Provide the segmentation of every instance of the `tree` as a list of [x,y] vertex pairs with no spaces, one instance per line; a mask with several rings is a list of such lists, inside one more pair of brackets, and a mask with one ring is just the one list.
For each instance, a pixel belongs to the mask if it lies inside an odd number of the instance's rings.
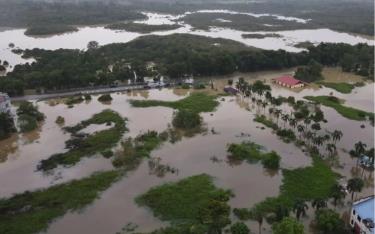
[[259,226],[259,234],[261,234],[261,230],[264,216],[264,214],[260,206],[257,205],[251,209],[250,212],[250,218],[253,220],[257,221]]
[[336,207],[338,201],[340,201],[346,197],[346,193],[344,188],[340,185],[338,184],[334,184],[331,189],[331,195],[330,195],[333,199],[334,206]]
[[353,200],[355,191],[356,192],[361,192],[363,187],[364,187],[364,181],[360,178],[353,178],[349,179],[347,186],[348,191],[352,193],[351,198]]
[[330,135],[332,135],[332,139],[335,143],[341,139],[343,135],[342,131],[338,130],[334,130],[334,132]]
[[12,116],[8,113],[0,113],[0,139],[3,139],[7,137],[12,133],[16,131],[16,130]]
[[345,223],[344,222],[339,216],[339,214],[330,209],[319,209],[315,214],[315,221],[317,229],[323,234],[343,234],[348,233],[345,227]]
[[283,114],[282,117],[281,117],[284,122],[284,129],[285,127],[286,121],[287,123],[289,119],[289,115],[287,114]]
[[300,134],[300,139],[301,137],[301,136],[305,129],[303,125],[298,125],[297,128],[297,130]]
[[312,207],[316,209],[317,210],[322,209],[320,208],[325,208],[327,207],[327,203],[325,199],[319,198],[317,198],[313,200],[312,203]]
[[230,229],[232,234],[249,234],[250,232],[250,231],[246,224],[242,222],[237,222],[232,225],[231,225]]
[[329,153],[329,156],[333,156],[336,152],[337,148],[336,150],[336,145],[334,144],[328,144],[326,145],[326,149]]
[[299,223],[296,219],[289,217],[285,217],[281,222],[272,224],[272,228],[273,234],[302,234],[304,233],[304,229],[303,224]]
[[299,220],[301,216],[305,216],[306,214],[306,210],[308,209],[308,205],[305,203],[306,202],[300,199],[297,199],[294,203],[293,208],[293,212],[295,212],[297,220]]
[[207,225],[208,227],[208,234],[220,234],[223,227],[231,223],[230,218],[229,220],[230,208],[225,202],[218,200],[211,200],[199,213],[199,218],[203,224]]
[[355,151],[355,155],[357,158],[357,160],[356,164],[358,167],[360,157],[362,157],[360,156],[366,152],[366,148],[368,146],[360,141],[354,144],[356,145],[354,145]]
[[89,43],[88,41],[87,48],[89,50],[97,49],[99,47],[99,43],[96,41],[90,41]]

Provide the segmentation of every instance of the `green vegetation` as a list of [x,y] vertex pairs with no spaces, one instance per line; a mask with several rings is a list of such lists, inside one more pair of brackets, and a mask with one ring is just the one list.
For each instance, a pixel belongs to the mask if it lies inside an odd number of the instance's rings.
[[34,106],[31,102],[23,101],[19,106],[17,110],[18,120],[18,124],[20,128],[21,132],[28,132],[33,130],[37,128],[38,126],[38,122],[43,121],[45,117],[40,111],[39,113],[37,106]]
[[146,107],[163,106],[168,107],[179,110],[189,110],[196,113],[205,112],[211,112],[215,110],[219,103],[216,99],[216,96],[209,95],[204,93],[192,93],[191,95],[183,99],[176,101],[169,101],[147,100],[131,100],[130,103],[135,107]]
[[[301,78],[310,81],[316,80],[315,73],[320,66],[314,66],[318,63],[329,66],[337,66],[346,54],[352,56],[359,68],[350,70],[369,79],[373,79],[373,47],[363,44],[353,46],[342,44],[324,44],[314,47],[309,47],[308,52],[292,53],[280,50],[276,51],[255,49],[234,41],[223,39],[184,34],[175,34],[166,36],[147,35],[126,43],[116,43],[103,46],[91,46],[87,51],[63,49],[53,51],[40,49],[24,50],[23,58],[36,58],[36,63],[18,65],[0,81],[0,91],[9,93],[11,95],[22,95],[25,88],[32,89],[56,90],[103,85],[110,85],[118,81],[126,81],[133,78],[135,70],[139,81],[143,81],[144,76],[154,76],[155,72],[173,79],[179,79],[186,74],[196,76],[206,76],[230,74],[236,71],[247,72],[287,68],[308,65],[300,69]],[[155,63],[156,71],[150,71],[146,65],[151,61]],[[341,65],[349,66],[345,62]],[[313,63],[308,61],[317,61]],[[108,69],[111,65],[112,69]]]
[[[37,168],[38,170],[47,171],[55,168],[59,165],[68,166],[76,165],[83,157],[88,157],[112,148],[120,139],[126,129],[125,124],[125,120],[116,112],[109,110],[105,110],[100,113],[96,114],[91,118],[80,123],[72,127],[65,127],[65,130],[72,133],[73,138],[65,142],[66,146],[69,150],[66,152],[53,155],[46,159],[41,161]],[[109,129],[101,131],[91,135],[81,134],[77,132],[92,124],[105,124],[103,123],[111,124],[113,127]]]
[[116,155],[112,163],[116,167],[122,167],[128,170],[132,169],[138,166],[142,159],[150,156],[151,151],[157,148],[160,144],[168,139],[168,134],[164,133],[159,134],[154,131],[149,131],[140,135],[133,139],[129,138],[122,143],[122,148],[123,148],[122,152]]
[[296,137],[293,131],[294,130],[288,129],[280,129],[276,131],[276,133],[284,142],[289,143],[297,139],[296,138]]
[[90,177],[79,180],[75,180],[68,183],[54,186],[44,189],[31,192],[28,191],[21,194],[17,194],[10,198],[0,200],[0,233],[15,234],[22,234],[37,233],[46,230],[50,222],[69,211],[76,211],[83,208],[94,200],[98,198],[100,192],[108,188],[118,177],[119,173],[115,171],[96,173]]
[[55,121],[55,123],[59,125],[63,125],[65,122],[65,121],[64,117],[60,116],[58,116]]
[[66,99],[68,100],[65,100],[65,104],[69,106],[76,104],[78,104],[84,101],[84,98],[80,95],[78,96],[73,96]]
[[113,100],[110,94],[105,94],[101,95],[98,99],[98,101],[103,102],[109,102]]
[[15,129],[14,121],[12,117],[9,113],[0,113],[0,140],[4,139],[10,136],[10,134],[16,132],[16,127]]
[[351,92],[355,87],[355,85],[347,83],[340,83],[322,82],[318,82],[318,84],[320,84],[329,88],[331,88],[337,91],[342,93],[347,94],[351,93]]
[[242,222],[237,222],[233,224],[232,224],[230,228],[231,233],[234,234],[249,234],[250,232],[250,231],[246,224]]
[[367,112],[357,109],[350,107],[349,107],[342,105],[339,99],[333,96],[305,96],[304,98],[308,100],[316,102],[329,107],[333,108],[340,114],[344,117],[349,119],[356,120],[365,120],[366,118],[367,117],[372,118],[374,117],[374,113]]
[[339,214],[334,211],[330,209],[321,209],[317,211],[316,210],[315,219],[316,227],[320,233],[325,234],[332,234],[339,233],[346,234],[353,233],[346,226],[345,222],[340,218]]
[[324,161],[313,155],[313,165],[308,167],[291,170],[283,169],[283,182],[280,188],[280,195],[277,197],[270,197],[257,204],[258,207],[264,215],[271,213],[276,213],[279,208],[282,207],[291,209],[296,201],[303,200],[326,199],[331,196],[332,188],[336,183],[337,176]]
[[69,32],[73,32],[78,31],[78,28],[73,26],[67,25],[36,25],[30,27],[25,31],[25,35],[32,36],[40,36],[56,34],[60,34]]
[[157,25],[152,25],[140,23],[126,22],[128,23],[116,23],[108,25],[105,27],[114,30],[125,30],[130,32],[149,33],[157,31],[162,31],[173,30],[178,28],[182,26],[175,24],[171,25],[167,24]]
[[232,160],[241,160],[239,161],[245,160],[250,163],[261,161],[264,167],[270,169],[278,169],[279,167],[280,157],[276,152],[272,151],[268,153],[262,152],[262,147],[252,142],[243,142],[240,144],[235,144],[233,143],[228,146],[228,152],[232,154],[228,156]]
[[304,234],[304,228],[303,224],[298,222],[296,219],[288,217],[285,217],[281,222],[273,224],[272,227],[272,233],[275,234]]
[[277,124],[275,124],[272,120],[268,120],[265,115],[257,115],[254,119],[254,121],[261,123],[267,127],[273,129],[273,130],[277,130],[278,128]]
[[222,228],[230,223],[229,215],[230,207],[226,204],[231,194],[230,191],[216,188],[213,183],[211,176],[204,174],[189,177],[174,183],[168,183],[151,189],[144,194],[136,198],[136,202],[140,205],[149,207],[153,212],[155,216],[163,220],[167,220],[173,223],[181,223],[189,225],[190,229],[200,227],[201,232],[160,232],[164,233],[220,233]]
[[312,82],[323,79],[321,72],[322,72],[322,65],[313,59],[311,60],[310,60],[308,64],[305,66],[297,68],[295,75],[296,78],[305,82]]
[[183,110],[178,110],[178,111],[174,113],[174,115],[172,123],[174,127],[182,129],[191,129],[196,128],[200,126],[202,122],[202,119],[197,112],[193,112],[193,111],[182,109]]

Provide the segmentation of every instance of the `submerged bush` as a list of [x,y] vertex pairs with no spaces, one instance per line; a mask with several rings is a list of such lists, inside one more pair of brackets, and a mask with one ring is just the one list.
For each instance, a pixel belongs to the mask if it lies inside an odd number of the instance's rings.
[[110,94],[105,94],[101,95],[98,99],[98,101],[103,102],[108,102],[113,100]]
[[174,127],[184,129],[190,129],[201,126],[202,120],[200,116],[197,112],[195,112],[188,110],[180,110],[176,112],[175,112],[172,123]]

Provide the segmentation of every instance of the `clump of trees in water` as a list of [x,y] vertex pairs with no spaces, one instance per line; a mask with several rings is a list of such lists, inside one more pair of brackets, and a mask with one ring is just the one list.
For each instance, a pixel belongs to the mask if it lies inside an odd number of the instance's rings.
[[18,121],[18,125],[22,133],[23,132],[28,132],[33,130],[37,128],[39,122],[44,120],[45,118],[44,114],[38,111],[38,108],[30,102],[25,101],[20,104],[18,110],[17,108]]
[[10,136],[10,134],[16,132],[16,130],[13,118],[10,113],[0,113],[0,140],[4,139]]
[[174,127],[182,129],[192,129],[200,126],[202,122],[202,118],[200,117],[199,113],[189,110],[183,109],[176,112],[175,112],[172,123]]
[[[22,95],[25,87],[34,89],[43,88],[47,90],[56,90],[101,85],[113,84],[116,80],[123,81],[134,79],[134,72],[136,72],[138,79],[155,74],[147,69],[147,63],[151,61],[155,62],[157,72],[173,79],[179,79],[186,75],[203,76],[231,74],[236,71],[247,72],[263,70],[287,68],[302,65],[307,65],[311,59],[323,65],[334,66],[341,66],[345,69],[373,79],[373,47],[365,44],[359,44],[354,46],[343,44],[321,44],[315,47],[309,47],[308,52],[292,53],[281,50],[275,51],[262,50],[249,47],[235,41],[183,34],[176,34],[167,36],[145,36],[127,43],[119,43],[102,46],[96,46],[85,51],[62,49],[52,51],[40,49],[25,50],[23,56],[27,58],[34,57],[37,61],[31,64],[16,65],[13,71],[8,73],[6,77],[0,80],[0,91],[9,93],[11,95]],[[354,58],[348,63],[346,57]]]

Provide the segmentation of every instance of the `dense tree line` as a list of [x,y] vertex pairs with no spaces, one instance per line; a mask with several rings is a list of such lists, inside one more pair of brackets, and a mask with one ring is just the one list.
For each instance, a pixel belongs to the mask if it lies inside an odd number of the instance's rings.
[[[311,61],[330,66],[342,66],[345,71],[351,71],[367,77],[373,77],[373,47],[363,44],[353,46],[344,44],[321,44],[315,47],[309,47],[308,51],[297,53],[292,53],[281,50],[274,51],[256,49],[231,40],[210,38],[206,37],[182,34],[176,34],[167,36],[147,36],[141,37],[128,43],[115,43],[100,47],[94,42],[90,42],[88,51],[61,49],[53,51],[39,49],[25,50],[23,57],[34,57],[37,61],[31,64],[16,65],[13,71],[8,73],[6,77],[0,80],[0,91],[6,92],[12,95],[21,95],[24,88],[56,90],[70,88],[112,84],[116,80],[123,81],[134,78],[134,70],[140,79],[145,76],[151,76],[158,73],[174,79],[187,75],[200,76],[206,76],[230,74],[236,71],[245,72],[287,68],[302,65],[311,65]],[[151,72],[145,67],[150,60],[156,64],[155,71]],[[351,59],[350,64],[347,60],[348,55]]]

